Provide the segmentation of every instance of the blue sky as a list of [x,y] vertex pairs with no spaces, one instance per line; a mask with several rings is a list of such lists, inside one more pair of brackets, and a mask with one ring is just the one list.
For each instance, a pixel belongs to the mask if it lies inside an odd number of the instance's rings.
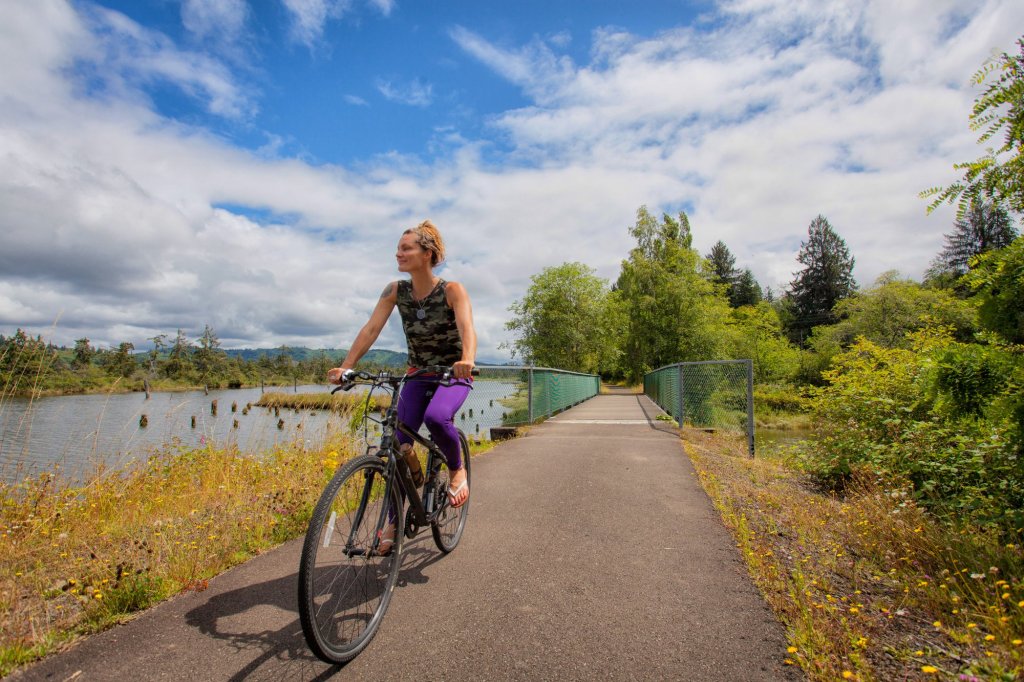
[[[414,2],[407,0],[109,0],[105,2],[44,0],[9,5],[0,33],[0,320],[0,334],[22,327],[63,344],[85,335],[101,346],[132,340],[140,349],[156,334],[214,326],[225,346],[347,346],[394,272],[393,248],[402,230],[428,217],[443,229],[451,255],[441,275],[465,283],[473,299],[483,358],[502,359],[507,309],[543,267],[581,260],[612,281],[631,245],[627,232],[641,204],[656,212],[687,210],[701,252],[721,238],[763,285],[780,291],[792,278],[797,250],[813,217],[823,213],[851,247],[862,286],[890,269],[919,278],[951,228],[952,210],[926,216],[919,190],[955,179],[954,163],[980,155],[967,118],[978,89],[969,78],[993,52],[1012,51],[1024,18],[1024,4],[1010,0],[722,0],[718,2]],[[401,329],[393,320],[380,339],[380,347],[402,349]]]

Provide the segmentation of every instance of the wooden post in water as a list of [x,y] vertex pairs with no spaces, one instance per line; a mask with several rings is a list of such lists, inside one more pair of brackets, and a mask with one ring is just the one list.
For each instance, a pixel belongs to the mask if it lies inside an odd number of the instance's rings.
[[141,414],[139,424],[140,428],[146,428],[148,425],[148,418],[146,414]]
[[211,403],[211,415],[216,416],[217,414],[217,399],[214,399]]
[[191,417],[191,428],[194,429],[196,428],[196,416],[194,415],[192,416]]
[[144,379],[144,389],[146,396],[146,400],[150,399],[150,385],[148,379]]

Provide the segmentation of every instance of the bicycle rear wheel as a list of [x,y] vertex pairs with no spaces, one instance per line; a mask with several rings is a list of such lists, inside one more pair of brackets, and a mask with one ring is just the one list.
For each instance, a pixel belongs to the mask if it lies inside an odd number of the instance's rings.
[[[337,664],[348,662],[362,651],[373,637],[383,618],[396,583],[400,566],[403,518],[397,484],[386,485],[384,462],[376,456],[364,455],[349,462],[328,483],[313,513],[303,546],[299,570],[298,600],[301,624],[307,643],[315,655],[325,661]],[[382,530],[390,522],[395,523],[395,535],[391,551],[382,557],[377,547]]]
[[[435,490],[434,497],[441,510],[432,523],[431,528],[433,537],[438,548],[444,553],[448,553],[455,549],[461,538],[467,521],[470,498],[460,507],[454,508],[449,504],[448,491],[450,484],[450,473],[445,464],[441,469],[435,480]],[[467,479],[467,485],[472,486],[470,479],[470,458],[468,442],[464,434],[460,429],[459,434],[459,440],[462,451],[462,461],[466,471]]]

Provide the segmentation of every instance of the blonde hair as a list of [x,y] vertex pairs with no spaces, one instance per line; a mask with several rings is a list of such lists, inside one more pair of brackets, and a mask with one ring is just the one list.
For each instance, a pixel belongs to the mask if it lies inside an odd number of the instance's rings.
[[431,263],[434,267],[445,260],[445,249],[442,237],[437,227],[429,220],[425,220],[415,227],[405,230],[404,234],[415,234],[417,237],[417,242],[421,248],[431,252]]

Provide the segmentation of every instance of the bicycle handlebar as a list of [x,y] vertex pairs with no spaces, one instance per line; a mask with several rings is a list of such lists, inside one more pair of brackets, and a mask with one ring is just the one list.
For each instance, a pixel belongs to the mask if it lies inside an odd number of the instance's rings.
[[[452,380],[453,367],[437,365],[424,367],[403,375],[396,376],[385,370],[375,375],[364,371],[354,371],[349,380],[332,389],[331,394],[343,390],[348,391],[361,380],[371,382],[385,382],[394,383],[400,381],[405,381],[430,375],[438,376],[438,383],[448,382]],[[474,367],[471,371],[471,376],[479,376],[480,370]]]

